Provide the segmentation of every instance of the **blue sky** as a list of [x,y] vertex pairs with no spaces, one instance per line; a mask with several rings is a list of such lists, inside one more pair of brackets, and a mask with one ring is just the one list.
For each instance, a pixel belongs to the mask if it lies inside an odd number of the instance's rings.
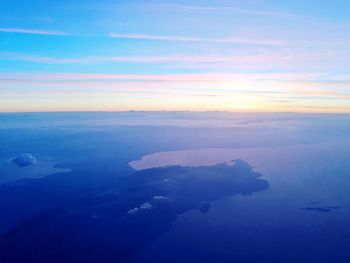
[[274,1],[262,0],[240,1],[88,1],[14,1],[2,0],[0,12],[0,111],[140,110],[202,110],[257,111],[348,112],[350,108],[350,16],[350,3],[346,1]]

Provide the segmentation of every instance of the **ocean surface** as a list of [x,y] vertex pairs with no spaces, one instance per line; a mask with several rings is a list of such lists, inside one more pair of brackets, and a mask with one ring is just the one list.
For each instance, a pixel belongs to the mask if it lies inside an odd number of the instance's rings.
[[16,113],[0,114],[0,261],[5,263],[20,262],[266,262],[301,262],[328,263],[350,262],[350,115],[277,113],[179,112],[102,112],[68,113]]

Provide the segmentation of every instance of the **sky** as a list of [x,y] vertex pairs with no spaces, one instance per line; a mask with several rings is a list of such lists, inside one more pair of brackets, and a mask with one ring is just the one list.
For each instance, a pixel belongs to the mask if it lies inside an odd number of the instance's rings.
[[0,0],[0,112],[65,111],[189,110],[197,111],[350,112],[350,2],[346,0],[284,0],[233,0],[141,1],[129,0],[119,1],[103,0],[99,1],[85,0]]

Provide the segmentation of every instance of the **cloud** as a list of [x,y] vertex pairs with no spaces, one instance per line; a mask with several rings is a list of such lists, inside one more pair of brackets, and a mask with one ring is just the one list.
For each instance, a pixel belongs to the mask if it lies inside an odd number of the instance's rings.
[[[65,74],[41,73],[43,74],[0,73],[0,84],[2,87],[2,97],[7,92],[16,93],[16,91],[23,92],[27,95],[34,92],[43,92],[42,88],[47,92],[62,92],[67,93],[80,90],[85,92],[98,91],[107,91],[118,90],[120,93],[123,89],[127,91],[168,92],[178,90],[182,90],[187,92],[196,91],[202,91],[199,93],[214,96],[218,95],[222,96],[222,92],[227,91],[241,91],[246,93],[252,91],[252,86],[254,91],[267,92],[276,92],[282,90],[286,80],[289,86],[293,86],[287,81],[294,80],[304,80],[319,77],[320,73],[299,72],[301,73],[282,73],[248,74],[212,73],[190,74]],[[214,85],[216,86],[215,90],[208,89]],[[264,90],[257,87],[266,87]],[[30,87],[36,87],[33,89],[27,89]]]
[[[350,99],[350,94],[348,90],[350,83],[349,76],[343,76],[344,80],[327,80],[327,75],[314,72],[284,73],[209,73],[187,74],[84,74],[44,73],[40,74],[30,73],[0,73],[1,97],[6,98],[18,98],[36,96],[41,98],[54,95],[61,96],[67,96],[80,95],[86,97],[103,96],[109,94],[122,96],[152,96],[156,94],[172,94],[178,96],[197,97],[216,100],[228,96],[242,94],[249,97],[258,96],[264,100],[275,100],[295,98],[328,99]],[[215,85],[215,89],[211,88]]]
[[[333,98],[338,99],[342,99],[346,100],[350,99],[350,93],[345,93],[333,91],[328,91],[310,90],[297,90],[297,91],[299,94],[308,96],[311,98],[316,98],[314,97],[322,98],[326,98],[330,99]],[[346,86],[350,86],[350,82],[346,84],[348,85]]]
[[141,205],[139,206],[141,207],[136,207],[132,209],[131,209],[126,213],[130,215],[135,214],[138,212],[140,211],[138,210],[148,210],[152,208],[152,205],[149,203],[147,202]]
[[20,167],[24,167],[32,165],[36,163],[36,159],[32,154],[28,153],[21,153],[21,154],[14,158],[13,161],[16,165]]
[[194,36],[180,36],[158,35],[149,34],[127,33],[116,33],[112,32],[107,35],[112,38],[123,39],[153,40],[164,41],[194,42],[220,43],[227,44],[236,44],[245,45],[262,46],[283,47],[306,48],[310,47],[314,48],[327,49],[341,48],[345,50],[349,50],[349,43],[342,41],[321,41],[299,40],[262,39],[242,38],[237,37],[233,38],[205,38]]
[[89,64],[112,63],[143,63],[147,64],[162,63],[207,63],[230,62],[239,62],[243,60],[249,61],[253,59],[253,57],[247,56],[235,56],[213,55],[194,56],[192,55],[178,55],[156,56],[94,56],[75,58],[63,58],[53,57],[39,56],[35,56],[28,54],[12,52],[0,52],[0,59],[5,60],[9,60],[30,62],[50,64]]
[[[275,99],[293,94],[303,96],[331,98],[335,97],[342,98],[350,98],[346,88],[350,87],[350,78],[340,81],[328,81],[323,77],[321,73],[314,72],[301,72],[297,73],[291,72],[284,73],[244,73],[223,73],[179,74],[74,74],[45,73],[39,74],[32,73],[28,74],[22,73],[0,73],[0,85],[2,86],[1,97],[10,96],[36,95],[38,96],[54,94],[61,95],[73,95],[82,92],[84,96],[95,96],[97,92],[101,95],[116,92],[120,95],[138,95],[132,92],[138,92],[139,95],[150,95],[158,93],[174,93],[191,96],[210,97],[216,97],[220,98],[224,95],[243,93],[247,95],[264,95]],[[215,90],[210,88],[215,84]]]
[[310,54],[307,56],[303,54],[293,54],[289,52],[275,51],[267,51],[255,54],[240,54],[230,55],[216,54],[190,55],[177,54],[171,55],[135,56],[93,56],[73,58],[67,58],[39,56],[24,53],[10,52],[0,52],[0,59],[3,60],[19,61],[36,63],[51,64],[93,64],[116,63],[128,63],[151,64],[165,64],[169,66],[182,68],[191,67],[207,67],[210,65],[222,69],[222,67],[228,68],[232,67],[253,69],[258,68],[284,67],[288,66],[299,65],[300,63],[299,59],[306,60],[305,62],[314,63],[323,59],[325,59],[323,55],[317,54]]
[[133,33],[125,34],[115,33],[111,32],[108,36],[112,38],[129,39],[151,40],[168,41],[173,41],[196,42],[211,42],[215,43],[238,44],[261,45],[281,46],[286,44],[285,42],[278,40],[262,40],[264,39],[258,40],[254,39],[234,38],[221,39],[209,38],[194,37],[178,36],[169,36],[159,35],[141,34],[137,34]]
[[63,58],[40,56],[35,56],[28,54],[12,52],[0,52],[0,59],[5,60],[9,60],[30,62],[50,64],[88,64],[111,63],[143,63],[147,64],[160,63],[181,63],[185,62],[190,63],[209,63],[241,61],[245,57],[246,60],[250,60],[253,58],[238,56],[210,55],[199,56],[185,55],[152,56],[95,56],[75,58]]
[[154,196],[153,199],[154,201],[165,200],[167,199],[167,197],[161,196]]
[[152,208],[152,205],[149,203],[147,202],[143,204],[140,206],[140,209],[147,209],[145,210],[150,209]]
[[142,5],[143,10],[168,12],[173,12],[196,13],[230,13],[250,15],[257,16],[264,16],[279,17],[292,20],[303,20],[308,17],[288,13],[279,11],[267,11],[252,9],[246,9],[237,7],[229,6],[197,6],[189,5],[167,4],[161,5]]
[[70,34],[66,32],[50,30],[32,29],[14,28],[0,28],[0,32],[9,33],[29,34],[42,35],[48,35],[61,36],[65,36],[70,35]]
[[[223,108],[238,104],[240,108],[249,107],[256,109],[274,109],[279,111],[298,110],[303,106],[303,111],[323,111],[331,109],[337,111],[348,112],[348,103],[350,96],[348,90],[350,83],[349,76],[333,76],[316,72],[254,73],[214,73],[185,74],[88,74],[18,73],[0,73],[0,84],[1,88],[0,95],[3,99],[1,107],[7,110],[18,111],[21,107],[20,102],[25,101],[31,103],[40,100],[50,103],[50,107],[60,107],[59,101],[64,101],[76,110],[82,109],[84,103],[94,102],[114,110],[129,109],[142,109],[149,99],[159,101],[158,106],[151,109],[157,109],[163,107],[169,110],[178,109],[217,109],[219,104]],[[134,106],[130,108],[123,101],[132,101]],[[120,108],[114,108],[116,100],[120,102]],[[324,107],[316,108],[316,103],[322,102]],[[290,107],[294,102],[296,109]],[[82,104],[77,104],[77,97]],[[204,108],[200,105],[210,105]],[[182,106],[177,108],[176,104]],[[39,109],[35,108],[31,111]]]
[[107,36],[114,38],[118,38],[135,39],[157,40],[174,41],[203,41],[203,39],[194,37],[189,37],[169,36],[152,35],[142,34],[123,34],[115,33],[111,33]]
[[152,199],[153,203],[156,204],[165,204],[169,202],[170,201],[168,197],[164,196],[154,196]]
[[[76,81],[85,80],[133,80],[178,81],[216,81],[226,79],[245,79],[268,80],[297,80],[314,79],[323,75],[322,73],[316,72],[294,72],[272,73],[226,73],[208,73],[186,74],[101,74],[61,73],[0,73],[0,80],[21,80],[25,82],[36,81],[67,81],[72,80]],[[341,79],[350,81],[350,75],[344,75]]]
[[211,7],[209,6],[200,6],[180,5],[168,5],[169,10],[176,11],[197,12],[205,12],[203,13],[212,12],[221,12],[249,14],[257,15],[270,16],[289,16],[289,14],[278,12],[270,12],[254,10],[237,8],[238,7],[220,6]]
[[138,212],[139,208],[135,207],[137,208],[134,208],[128,211],[127,214],[136,214]]
[[200,14],[215,13],[243,14],[257,16],[264,16],[281,17],[294,20],[305,18],[306,19],[308,17],[280,11],[266,11],[259,9],[248,9],[232,6],[202,6],[179,4],[160,4],[162,3],[153,4],[149,3],[145,4],[131,4],[86,4],[75,6],[80,9],[82,8],[94,11],[99,10],[118,11],[122,11],[147,12],[167,12],[190,13],[198,13]]

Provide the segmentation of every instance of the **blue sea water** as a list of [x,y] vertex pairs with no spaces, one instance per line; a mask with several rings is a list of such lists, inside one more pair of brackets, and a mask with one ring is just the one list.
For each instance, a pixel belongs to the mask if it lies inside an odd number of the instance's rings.
[[[100,113],[40,113],[0,114],[0,256],[1,262],[233,262],[302,262],[329,263],[350,261],[350,149],[350,115],[240,113],[142,112]],[[31,165],[20,167],[13,160],[23,153],[29,153],[37,160]],[[234,166],[241,159],[247,166]],[[127,213],[133,209],[134,214]]]

